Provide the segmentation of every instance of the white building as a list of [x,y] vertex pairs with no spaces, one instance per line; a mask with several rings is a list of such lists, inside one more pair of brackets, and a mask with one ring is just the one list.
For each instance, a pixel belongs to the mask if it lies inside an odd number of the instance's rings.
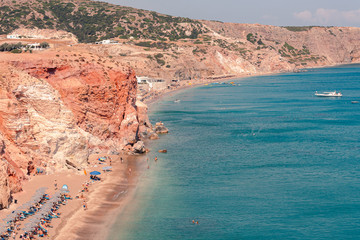
[[136,76],[136,77],[138,84],[147,84],[149,79],[151,78],[144,76]]
[[25,45],[28,47],[28,48],[38,50],[36,49],[41,49],[40,43],[33,43]]
[[18,35],[7,35],[7,39],[20,39],[20,36]]
[[118,41],[113,40],[109,39],[105,40],[104,40],[97,42],[94,43],[96,44],[118,44]]
[[154,88],[155,89],[159,90],[160,89],[166,88],[166,84],[165,80],[161,79],[154,79],[149,77],[143,76],[140,77],[136,76],[138,84],[148,84],[150,89]]

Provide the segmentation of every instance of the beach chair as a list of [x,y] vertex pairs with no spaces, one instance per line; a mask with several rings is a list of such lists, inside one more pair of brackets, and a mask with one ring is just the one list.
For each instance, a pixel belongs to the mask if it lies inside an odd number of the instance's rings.
[[47,234],[48,230],[47,232],[47,228],[46,230],[41,224],[39,226],[42,231],[46,234]]

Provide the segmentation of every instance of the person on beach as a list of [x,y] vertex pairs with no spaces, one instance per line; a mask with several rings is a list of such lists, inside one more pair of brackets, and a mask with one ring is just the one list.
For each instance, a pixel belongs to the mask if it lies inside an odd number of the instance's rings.
[[129,174],[130,176],[132,171],[130,167],[128,170],[129,172]]
[[84,210],[87,210],[87,204],[84,198],[83,202],[83,206]]
[[57,190],[57,180],[55,178],[54,185],[55,190]]
[[121,159],[121,163],[123,163],[123,158],[121,156],[120,161]]

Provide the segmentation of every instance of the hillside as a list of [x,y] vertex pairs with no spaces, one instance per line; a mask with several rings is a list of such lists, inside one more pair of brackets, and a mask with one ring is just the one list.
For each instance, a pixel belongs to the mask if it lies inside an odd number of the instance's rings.
[[358,62],[360,58],[360,45],[357,40],[360,36],[359,28],[333,27],[281,27],[253,24],[224,23],[216,21],[202,21],[166,15],[150,11],[120,6],[102,2],[86,0],[40,0],[21,1],[1,0],[0,5],[0,34],[14,33],[27,36],[29,29],[50,29],[69,33],[76,37],[80,43],[93,43],[98,40],[112,38],[120,41],[122,45],[89,47],[97,54],[127,62],[134,68],[137,74],[163,78],[185,80],[226,76],[237,76],[241,74],[252,74],[291,71],[303,68]]
[[186,18],[176,17],[171,16],[148,11],[114,5],[103,2],[84,0],[32,0],[8,1],[4,0],[0,2],[0,34],[7,34],[20,27],[46,29],[55,29],[67,31],[73,33],[77,37],[80,42],[94,42],[103,39],[118,37],[126,39],[130,37],[157,40],[176,40],[186,38],[195,38],[203,31],[202,24],[197,21]]

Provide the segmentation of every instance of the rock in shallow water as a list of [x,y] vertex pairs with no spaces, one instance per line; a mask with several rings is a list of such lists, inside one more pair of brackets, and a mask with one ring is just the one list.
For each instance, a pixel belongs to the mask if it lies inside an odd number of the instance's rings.
[[159,123],[158,121],[153,129],[156,132],[154,133],[160,134],[164,134],[169,132],[168,130],[161,121]]

